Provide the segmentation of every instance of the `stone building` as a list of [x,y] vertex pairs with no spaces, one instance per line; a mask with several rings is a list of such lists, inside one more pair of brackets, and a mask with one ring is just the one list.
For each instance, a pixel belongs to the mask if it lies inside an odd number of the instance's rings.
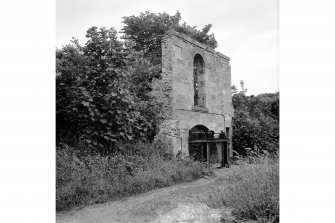
[[[227,162],[231,153],[232,123],[233,111],[231,93],[231,68],[229,64],[230,58],[195,40],[183,34],[170,30],[162,40],[162,79],[154,84],[156,92],[160,92],[162,100],[164,100],[164,111],[168,114],[166,120],[161,124],[159,133],[155,138],[162,139],[169,144],[173,154],[191,155],[198,154],[201,160],[209,162],[213,164]],[[191,141],[191,134],[197,138],[205,136],[207,134],[211,134],[211,140]]]

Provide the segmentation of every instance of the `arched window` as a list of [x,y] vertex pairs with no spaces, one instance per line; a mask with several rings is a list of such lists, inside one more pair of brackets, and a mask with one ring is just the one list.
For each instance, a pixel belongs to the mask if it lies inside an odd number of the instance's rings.
[[198,54],[196,54],[194,58],[194,73],[193,71],[194,77],[194,105],[197,106],[201,107],[205,107],[205,91],[204,86],[205,88],[204,69],[204,62],[202,56]]

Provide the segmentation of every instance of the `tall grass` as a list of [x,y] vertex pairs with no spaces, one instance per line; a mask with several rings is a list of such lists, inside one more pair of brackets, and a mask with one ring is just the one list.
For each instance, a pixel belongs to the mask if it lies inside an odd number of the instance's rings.
[[56,168],[56,207],[57,211],[68,210],[72,208],[89,204],[100,203],[126,196],[139,193],[185,181],[190,181],[198,178],[210,171],[202,164],[189,159],[180,159],[167,154],[164,147],[151,144],[136,143],[119,146],[119,152],[106,156],[89,153],[83,153],[77,148],[73,148],[63,144],[57,147]]
[[217,207],[224,206],[232,207],[234,209],[232,213],[237,219],[244,220],[255,220],[258,222],[279,222],[279,166],[278,161],[270,161],[268,160],[262,164],[244,165],[239,167],[240,169],[236,171],[236,175],[229,179],[228,183],[226,182],[218,188],[214,189],[208,202],[207,202],[209,206],[217,208]]

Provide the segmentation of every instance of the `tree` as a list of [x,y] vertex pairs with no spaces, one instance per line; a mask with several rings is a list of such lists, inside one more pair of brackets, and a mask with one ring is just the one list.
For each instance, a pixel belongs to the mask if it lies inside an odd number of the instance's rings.
[[233,95],[237,94],[237,87],[234,85],[233,84],[231,88],[232,92],[232,96]]
[[77,89],[78,82],[80,82],[79,75],[84,72],[86,64],[86,59],[83,53],[82,48],[79,44],[78,40],[72,39],[70,44],[65,45],[62,49],[57,49],[56,52],[56,131],[57,141],[70,135],[74,135],[78,126],[74,123],[68,123],[68,120],[71,120],[72,116],[76,116],[71,112],[76,110],[74,107],[72,111],[70,108],[70,104],[76,100],[75,93]]
[[161,40],[167,31],[178,24],[181,18],[179,11],[173,16],[171,16],[166,13],[150,13],[146,11],[145,13],[142,13],[138,16],[133,16],[123,17],[123,22],[125,25],[122,30],[124,34],[123,38],[127,40],[132,40],[134,43],[134,49],[137,51],[142,51],[145,57],[149,59],[152,64],[155,65],[160,64],[161,52]]
[[170,30],[170,29],[174,29],[179,32],[183,33],[200,42],[215,48],[217,47],[217,42],[213,34],[208,34],[212,25],[210,24],[206,25],[201,31],[197,30],[196,27],[192,27],[185,23],[181,25],[179,23],[181,19],[181,14],[177,11],[175,15],[171,16],[166,13],[151,13],[147,11],[144,13],[142,13],[138,16],[133,16],[123,17],[123,22],[125,25],[122,30],[124,34],[123,38],[127,40],[131,40],[135,43],[134,47],[136,51],[143,51],[145,56],[153,65],[157,65],[161,63],[161,41],[166,32]]
[[[109,29],[93,27],[87,30],[87,36],[88,40],[84,46],[80,46],[78,42],[74,41],[56,52],[57,59],[56,63],[57,105],[57,132],[58,138],[73,137],[84,142],[91,147],[109,148],[113,142],[135,140],[147,140],[147,135],[151,135],[155,128],[153,121],[155,119],[144,114],[143,104],[137,95],[132,93],[129,80],[131,79],[129,68],[132,62],[128,59],[128,55],[122,43],[118,41],[116,36],[117,32],[112,28]],[[135,101],[140,101],[136,105]]]
[[232,100],[234,108],[234,112],[233,127],[234,131],[233,140],[233,148],[240,154],[247,155],[247,151],[246,148],[250,148],[254,151],[261,152],[265,150],[269,152],[277,152],[279,148],[279,93],[272,94],[272,93],[261,94],[256,96],[253,95],[249,96],[245,95],[247,89],[245,89],[243,80],[241,83],[241,91],[237,92],[237,88],[233,86],[235,90],[233,94]]

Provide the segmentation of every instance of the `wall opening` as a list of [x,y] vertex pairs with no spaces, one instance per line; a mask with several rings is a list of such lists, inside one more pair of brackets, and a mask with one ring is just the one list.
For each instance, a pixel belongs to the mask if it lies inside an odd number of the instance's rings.
[[219,133],[215,133],[214,131],[210,130],[205,126],[201,125],[197,125],[189,130],[189,155],[198,161],[207,163],[207,165],[221,166],[222,167],[229,163],[228,156],[228,151],[226,134],[222,131]]
[[201,55],[197,54],[196,54],[194,58],[193,68],[194,68],[193,74],[194,76],[193,80],[194,84],[194,106],[205,107],[205,89],[204,66],[204,61]]
[[[196,160],[202,162],[207,162],[207,150],[206,143],[200,142],[196,143],[190,143],[189,146],[189,154]],[[196,138],[200,138],[202,134],[203,135],[209,132],[210,130],[205,126],[201,125],[197,125],[195,126],[189,130],[189,137]]]

